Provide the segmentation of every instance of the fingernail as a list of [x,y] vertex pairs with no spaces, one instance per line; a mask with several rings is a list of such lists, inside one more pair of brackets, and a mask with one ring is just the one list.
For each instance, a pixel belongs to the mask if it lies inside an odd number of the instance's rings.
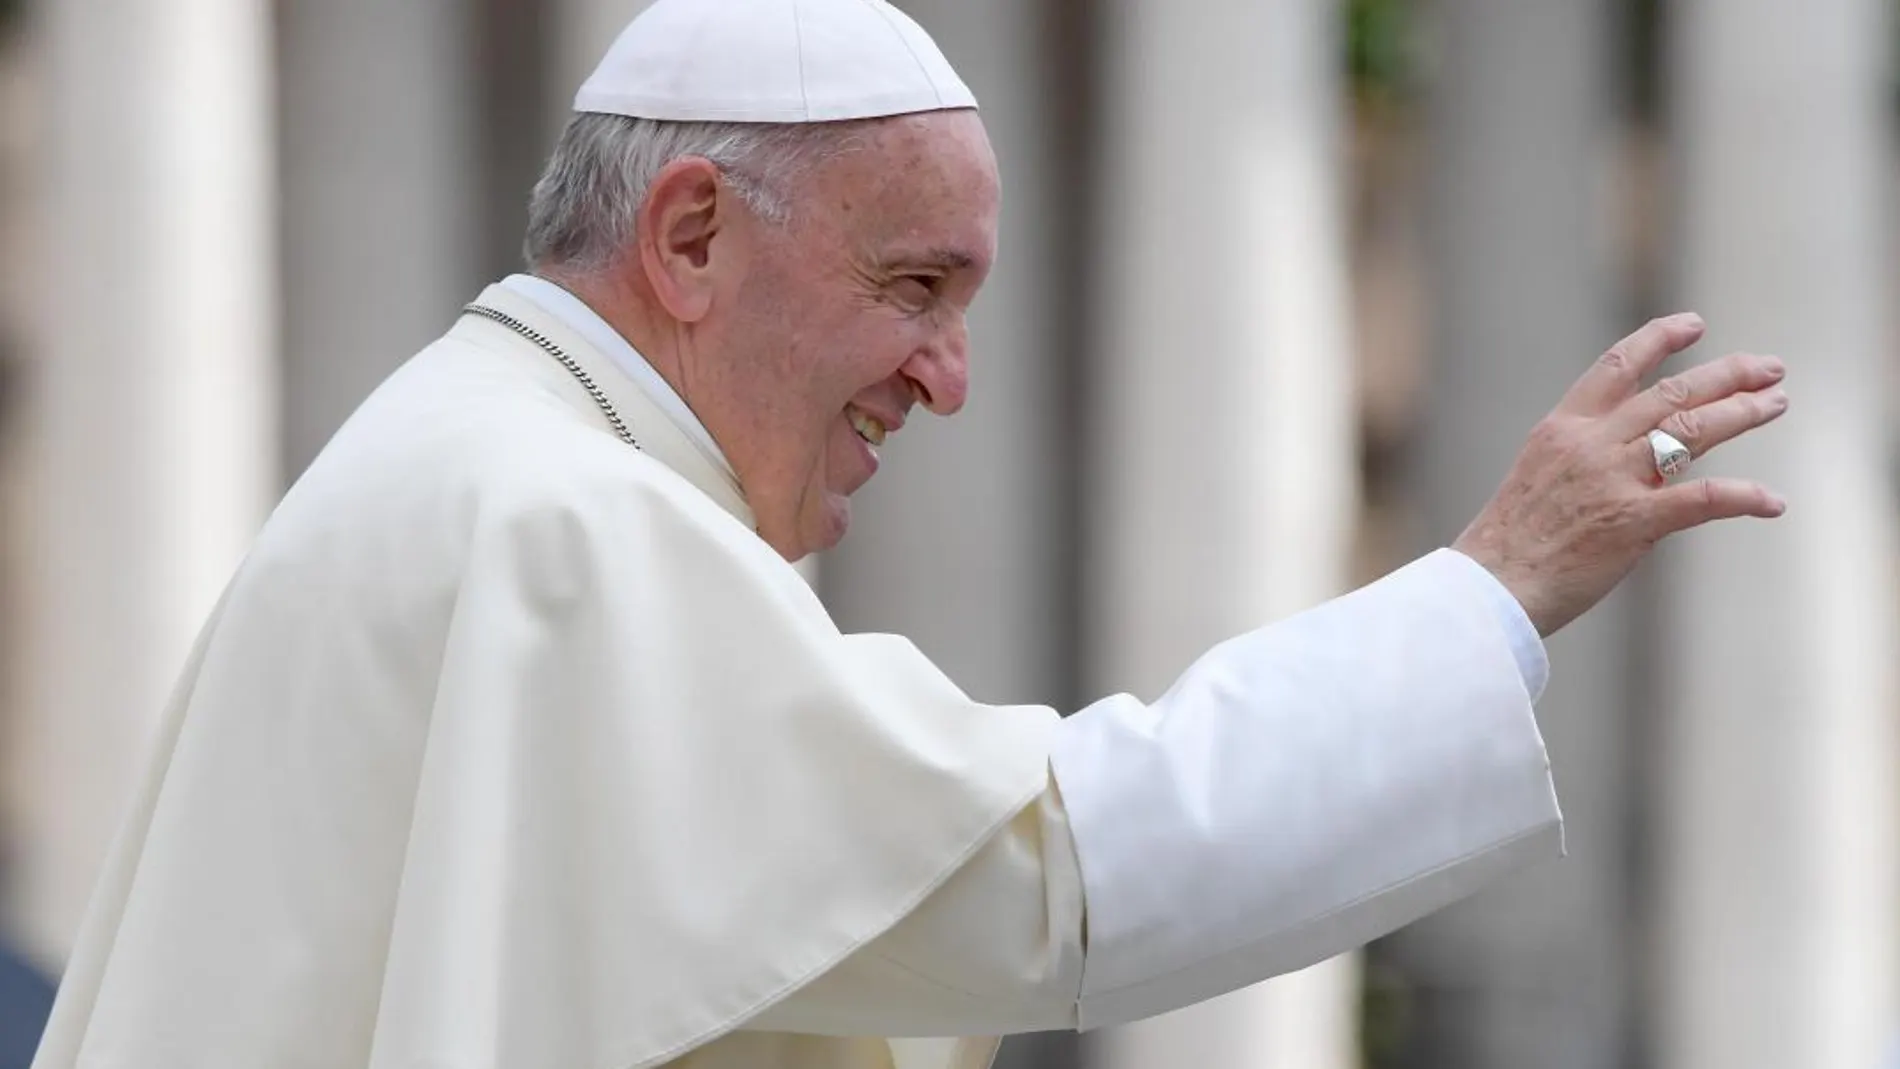
[[1778,381],[1786,374],[1786,366],[1779,358],[1769,357],[1764,360],[1764,373],[1772,380]]
[[1699,314],[1692,312],[1686,312],[1678,315],[1676,319],[1679,324],[1692,329],[1698,329],[1704,326],[1704,321]]
[[1775,493],[1769,493],[1769,499],[1770,507],[1774,515],[1779,516],[1786,512],[1787,506],[1785,499]]
[[1785,411],[1789,404],[1789,397],[1785,391],[1777,389],[1768,394],[1767,401],[1772,412],[1779,413]]

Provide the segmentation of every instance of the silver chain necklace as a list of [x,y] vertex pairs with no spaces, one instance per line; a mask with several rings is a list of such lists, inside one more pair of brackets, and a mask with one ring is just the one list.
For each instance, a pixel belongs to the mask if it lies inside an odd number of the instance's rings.
[[463,312],[489,319],[511,330],[542,349],[563,366],[586,390],[620,439],[637,450],[642,448],[615,408],[590,375],[570,356],[551,340],[522,321],[501,311],[476,303],[472,303],[464,307]]

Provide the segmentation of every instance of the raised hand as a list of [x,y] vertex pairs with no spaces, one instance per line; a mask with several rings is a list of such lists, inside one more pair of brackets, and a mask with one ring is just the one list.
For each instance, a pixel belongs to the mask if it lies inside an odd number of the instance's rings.
[[1648,432],[1659,428],[1682,442],[1694,457],[1779,417],[1787,409],[1783,363],[1772,357],[1738,352],[1642,388],[1642,381],[1668,358],[1701,340],[1705,327],[1699,316],[1685,314],[1654,320],[1607,351],[1569,390],[1560,404],[1536,426],[1501,487],[1452,546],[1488,568],[1514,594],[1541,635],[1551,635],[1600,601],[1665,536],[1718,519],[1779,516],[1786,505],[1766,488],[1750,481],[1713,478],[1671,482],[1659,472]]

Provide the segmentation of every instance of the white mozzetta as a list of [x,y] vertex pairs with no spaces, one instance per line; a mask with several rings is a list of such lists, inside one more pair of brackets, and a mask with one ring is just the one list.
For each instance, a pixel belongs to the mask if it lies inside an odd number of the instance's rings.
[[471,316],[403,367],[350,420],[277,509],[202,635],[164,719],[145,779],[95,895],[37,1063],[43,1069],[79,1066],[624,1067],[660,1064],[714,1040],[802,987],[902,920],[1047,789],[1052,710],[975,704],[900,637],[840,635],[807,584],[755,534],[742,498],[672,422],[602,356],[533,303],[496,285],[480,300],[530,324],[580,361],[641,435],[642,452],[605,433],[592,401],[559,364],[502,326]]

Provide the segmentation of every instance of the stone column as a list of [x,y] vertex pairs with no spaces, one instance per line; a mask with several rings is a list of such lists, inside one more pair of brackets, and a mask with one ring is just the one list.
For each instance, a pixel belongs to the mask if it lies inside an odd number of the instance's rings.
[[[1092,399],[1086,582],[1087,680],[1092,694],[1123,690],[1151,699],[1208,646],[1341,593],[1348,579],[1357,504],[1356,435],[1342,209],[1335,5],[1319,0],[1205,0],[1188,12],[1170,0],[1118,0],[1107,5],[1102,170],[1106,191],[1096,239],[1102,272],[1086,388]],[[1350,956],[1170,1015],[1112,1031],[1089,1043],[1092,1064],[1121,1069],[1195,1065],[1209,1069],[1331,1069],[1355,1064],[1356,965]]]
[[[477,7],[454,0],[283,0],[277,5],[282,68],[286,441],[288,468],[300,472],[353,409],[397,364],[449,328],[458,309],[489,279],[481,271],[488,222],[478,210],[484,187],[473,45]],[[509,220],[518,235],[525,208]]]
[[64,0],[41,7],[45,144],[39,318],[33,327],[31,585],[15,737],[7,750],[15,917],[32,950],[52,967],[63,961],[101,861],[146,758],[146,744],[186,650],[268,507],[277,488],[272,112],[269,5],[261,0],[177,0],[161,5]]
[[[1616,309],[1614,227],[1603,190],[1616,160],[1610,4],[1604,0],[1446,0],[1436,10],[1437,61],[1426,95],[1424,150],[1429,158],[1425,261],[1432,344],[1424,382],[1429,394],[1413,472],[1420,552],[1451,542],[1496,489],[1529,431],[1600,352],[1636,324]],[[1630,785],[1626,765],[1632,599],[1620,592],[1547,643],[1553,675],[1537,710],[1566,817],[1568,859],[1520,874],[1384,940],[1373,952],[1404,984],[1411,1021],[1390,1064],[1406,1067],[1609,1069],[1626,1064]]]
[[1668,595],[1662,630],[1667,684],[1660,710],[1670,730],[1659,766],[1667,817],[1657,855],[1666,892],[1658,948],[1663,977],[1658,1065],[1670,1069],[1885,1065],[1900,1024],[1896,1003],[1896,851],[1900,846],[1896,815],[1894,553],[1887,326],[1893,295],[1883,199],[1889,194],[1889,6],[1874,0],[1819,0],[1794,6],[1765,0],[1686,0],[1671,25],[1672,137],[1681,157],[1674,199],[1680,268],[1671,305],[1699,311],[1712,325],[1700,356],[1741,348],[1784,356],[1795,403],[1784,423],[1716,453],[1700,470],[1760,478],[1786,495],[1791,510],[1775,523],[1730,524],[1668,544],[1655,570]]

